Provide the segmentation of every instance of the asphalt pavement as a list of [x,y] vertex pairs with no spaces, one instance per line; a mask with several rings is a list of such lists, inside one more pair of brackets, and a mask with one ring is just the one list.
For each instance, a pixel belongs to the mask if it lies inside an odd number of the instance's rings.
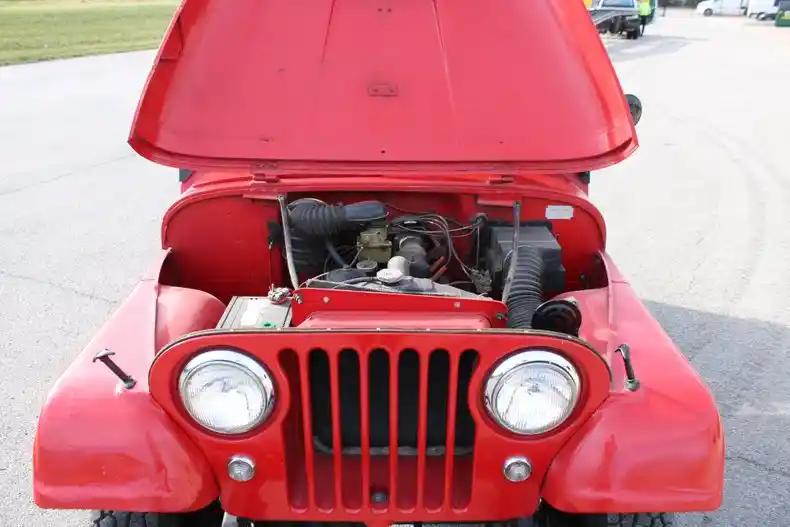
[[[790,514],[790,299],[790,224],[787,217],[790,200],[790,30],[739,18],[708,18],[672,13],[647,28],[646,36],[636,41],[605,37],[625,90],[638,95],[644,102],[639,151],[626,163],[592,174],[591,195],[608,220],[608,249],[648,306],[697,367],[714,392],[724,417],[727,447],[725,505],[717,512],[682,516],[680,526],[766,527],[787,525]],[[160,217],[178,192],[177,172],[139,159],[125,143],[134,109],[154,53],[145,52],[0,68],[0,384],[0,526],[87,527],[81,512],[39,511],[31,501],[31,446],[39,407],[52,383],[131,289],[158,249]],[[656,434],[667,425],[656,422]]]

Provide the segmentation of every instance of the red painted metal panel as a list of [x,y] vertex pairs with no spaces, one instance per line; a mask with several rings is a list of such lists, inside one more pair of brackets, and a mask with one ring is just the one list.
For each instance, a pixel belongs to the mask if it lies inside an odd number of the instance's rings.
[[[378,328],[405,329],[437,329],[452,330],[487,329],[491,327],[491,322],[484,314],[464,313],[457,313],[442,314],[434,312],[413,311],[407,312],[361,311],[350,311],[328,312],[319,311],[312,314],[300,324],[298,328],[325,329],[374,329]],[[501,326],[502,322],[498,320],[497,325]],[[353,294],[361,294],[356,292],[349,292]]]
[[[40,414],[33,452],[33,490],[35,503],[42,508],[61,508],[125,510],[178,511],[202,508],[215,499],[218,491],[213,474],[202,452],[150,397],[147,373],[157,350],[156,343],[184,333],[215,326],[225,306],[205,293],[158,285],[158,269],[168,254],[164,250],[157,265],[135,288],[114,314],[62,375],[48,395]],[[119,379],[102,364],[91,362],[95,354],[106,348],[116,353],[112,359],[138,382],[131,390],[124,389]],[[189,315],[179,320],[175,314],[180,312]]]
[[[420,295],[349,291],[313,288],[304,288],[294,292],[300,299],[292,307],[292,324],[301,327],[327,327],[327,320],[340,324],[334,327],[397,329],[424,328],[447,329],[482,329],[490,327],[501,328],[506,326],[505,314],[507,310],[506,306],[499,301],[486,298],[461,298]],[[360,302],[364,298],[364,306],[386,306],[386,311],[370,311],[360,314]],[[415,307],[426,314],[424,324],[415,318],[422,314],[415,311]],[[359,319],[355,323],[352,318],[358,315]],[[406,327],[396,326],[402,322]]]
[[[598,320],[583,328],[582,337],[598,341],[598,347],[611,356],[616,345],[629,343],[636,374],[641,384],[640,390],[631,394],[623,390],[625,374],[621,360],[612,358],[613,388],[619,392],[612,395],[558,454],[546,476],[543,495],[554,506],[570,512],[619,510],[626,513],[652,510],[693,511],[715,510],[721,505],[723,493],[724,457],[724,440],[721,419],[712,394],[688,361],[646,309],[608,257],[603,255],[608,271],[617,282],[605,289],[573,292],[583,313],[597,314]],[[605,332],[594,330],[601,327],[612,328]]]
[[602,168],[626,158],[636,147],[636,135],[622,90],[605,49],[582,2],[491,0],[482,8],[477,0],[407,0],[392,4],[354,0],[237,0],[230,6],[223,0],[187,0],[176,14],[177,21],[168,32],[140,102],[129,141],[143,157],[180,168],[233,167],[248,171],[256,162],[273,161],[292,171],[304,166],[312,171],[359,162],[381,169],[403,169],[407,163],[437,163],[424,169],[470,173],[472,169],[577,172]]

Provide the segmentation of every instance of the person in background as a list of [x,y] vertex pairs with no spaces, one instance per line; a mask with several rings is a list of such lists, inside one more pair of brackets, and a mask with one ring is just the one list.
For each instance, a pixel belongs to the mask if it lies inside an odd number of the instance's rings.
[[668,3],[669,0],[658,0],[658,7],[661,7],[662,11],[661,17],[662,15],[662,17],[666,16],[666,12]]
[[650,4],[650,0],[638,0],[639,13],[640,17],[641,25],[641,35],[644,35],[645,26],[646,26],[648,19],[652,12],[652,8]]

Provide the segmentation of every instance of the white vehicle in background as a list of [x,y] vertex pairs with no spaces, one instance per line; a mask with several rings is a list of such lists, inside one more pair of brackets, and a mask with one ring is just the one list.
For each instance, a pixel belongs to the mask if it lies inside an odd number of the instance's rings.
[[697,5],[696,9],[697,13],[703,14],[704,16],[721,15],[742,15],[747,7],[748,0],[703,0]]
[[756,19],[761,21],[775,18],[778,11],[778,0],[748,0],[747,15],[750,19],[753,15]]

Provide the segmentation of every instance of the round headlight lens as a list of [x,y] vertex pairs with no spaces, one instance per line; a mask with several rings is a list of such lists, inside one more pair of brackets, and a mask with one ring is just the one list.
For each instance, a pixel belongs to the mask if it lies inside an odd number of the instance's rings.
[[214,432],[222,434],[235,434],[247,432],[262,423],[270,414],[274,405],[275,395],[273,382],[271,377],[261,364],[244,354],[229,350],[212,350],[200,354],[188,362],[180,376],[179,389],[182,401],[189,415],[201,425]]
[[490,415],[499,425],[512,432],[523,435],[536,435],[552,430],[566,420],[573,410],[579,397],[580,381],[578,373],[571,363],[556,353],[540,350],[518,352],[505,360],[497,366],[486,381],[484,398],[486,407]]

